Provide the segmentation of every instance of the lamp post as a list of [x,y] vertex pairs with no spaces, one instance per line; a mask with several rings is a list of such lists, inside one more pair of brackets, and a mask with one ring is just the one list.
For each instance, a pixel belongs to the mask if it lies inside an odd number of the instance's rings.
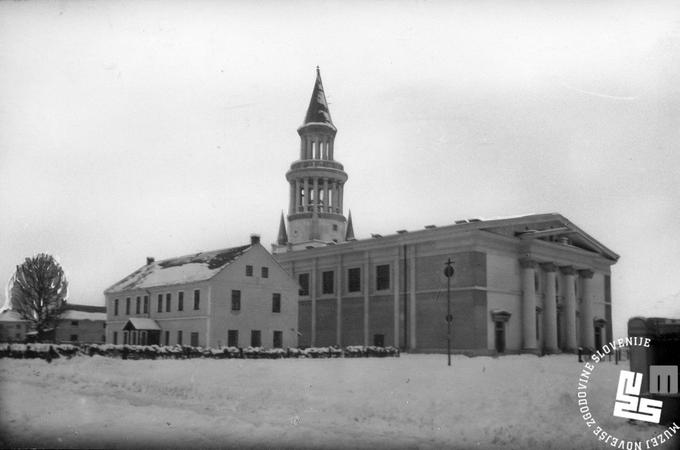
[[455,271],[454,267],[452,265],[453,263],[449,257],[445,265],[444,274],[447,278],[447,313],[446,320],[448,325],[447,340],[448,362],[448,366],[451,366],[451,336],[452,318],[450,304],[450,283]]

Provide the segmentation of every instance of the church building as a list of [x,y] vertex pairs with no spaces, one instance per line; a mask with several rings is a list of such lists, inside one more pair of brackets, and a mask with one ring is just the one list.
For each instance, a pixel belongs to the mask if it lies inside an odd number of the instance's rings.
[[447,349],[447,278],[444,274],[445,263],[450,259],[455,270],[450,282],[450,298],[453,351],[473,354],[572,352],[580,346],[592,348],[612,339],[612,302],[610,268],[620,257],[559,213],[547,213],[490,220],[466,219],[444,226],[430,226],[417,230],[401,230],[389,235],[374,235],[366,239],[355,239],[351,215],[345,215],[343,196],[348,174],[337,160],[334,142],[337,130],[331,118],[318,68],[316,80],[304,123],[297,130],[300,137],[299,159],[293,162],[286,175],[289,186],[289,205],[287,217],[281,216],[277,242],[271,246],[275,257],[299,285],[298,326],[300,346],[392,345],[411,352],[439,352]]

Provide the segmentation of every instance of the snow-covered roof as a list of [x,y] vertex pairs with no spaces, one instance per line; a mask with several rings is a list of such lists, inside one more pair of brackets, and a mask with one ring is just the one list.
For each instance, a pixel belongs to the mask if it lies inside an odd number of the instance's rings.
[[116,293],[136,289],[140,289],[208,280],[214,276],[225,267],[249,250],[253,244],[243,246],[188,255],[155,262],[145,265],[106,290],[105,293]]
[[0,312],[0,322],[26,322],[26,320],[22,318],[18,312],[11,310],[7,310]]
[[73,310],[68,309],[61,314],[60,319],[67,320],[81,320],[102,321],[106,321],[106,312],[89,312]]
[[160,327],[156,321],[152,319],[148,318],[130,318],[126,323],[122,329],[128,329],[133,328],[137,330],[160,330]]

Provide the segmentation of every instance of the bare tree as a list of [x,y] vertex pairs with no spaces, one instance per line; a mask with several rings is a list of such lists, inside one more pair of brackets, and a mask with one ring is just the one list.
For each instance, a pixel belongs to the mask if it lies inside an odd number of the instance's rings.
[[23,264],[18,266],[11,282],[11,301],[12,309],[18,312],[23,318],[32,322],[37,333],[38,340],[44,339],[45,333],[50,327],[54,326],[64,307],[67,294],[68,284],[63,269],[53,256],[41,253],[31,258],[26,258]]

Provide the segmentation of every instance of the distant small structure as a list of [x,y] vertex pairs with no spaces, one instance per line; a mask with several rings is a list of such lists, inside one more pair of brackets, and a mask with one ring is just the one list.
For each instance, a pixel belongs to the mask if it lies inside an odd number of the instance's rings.
[[23,342],[26,340],[26,336],[30,329],[30,321],[24,319],[15,311],[8,309],[0,313],[0,342]]
[[99,306],[72,304],[67,303],[65,309],[62,313],[58,321],[54,331],[54,341],[57,343],[86,343],[101,344],[105,343],[106,313],[106,306]]

